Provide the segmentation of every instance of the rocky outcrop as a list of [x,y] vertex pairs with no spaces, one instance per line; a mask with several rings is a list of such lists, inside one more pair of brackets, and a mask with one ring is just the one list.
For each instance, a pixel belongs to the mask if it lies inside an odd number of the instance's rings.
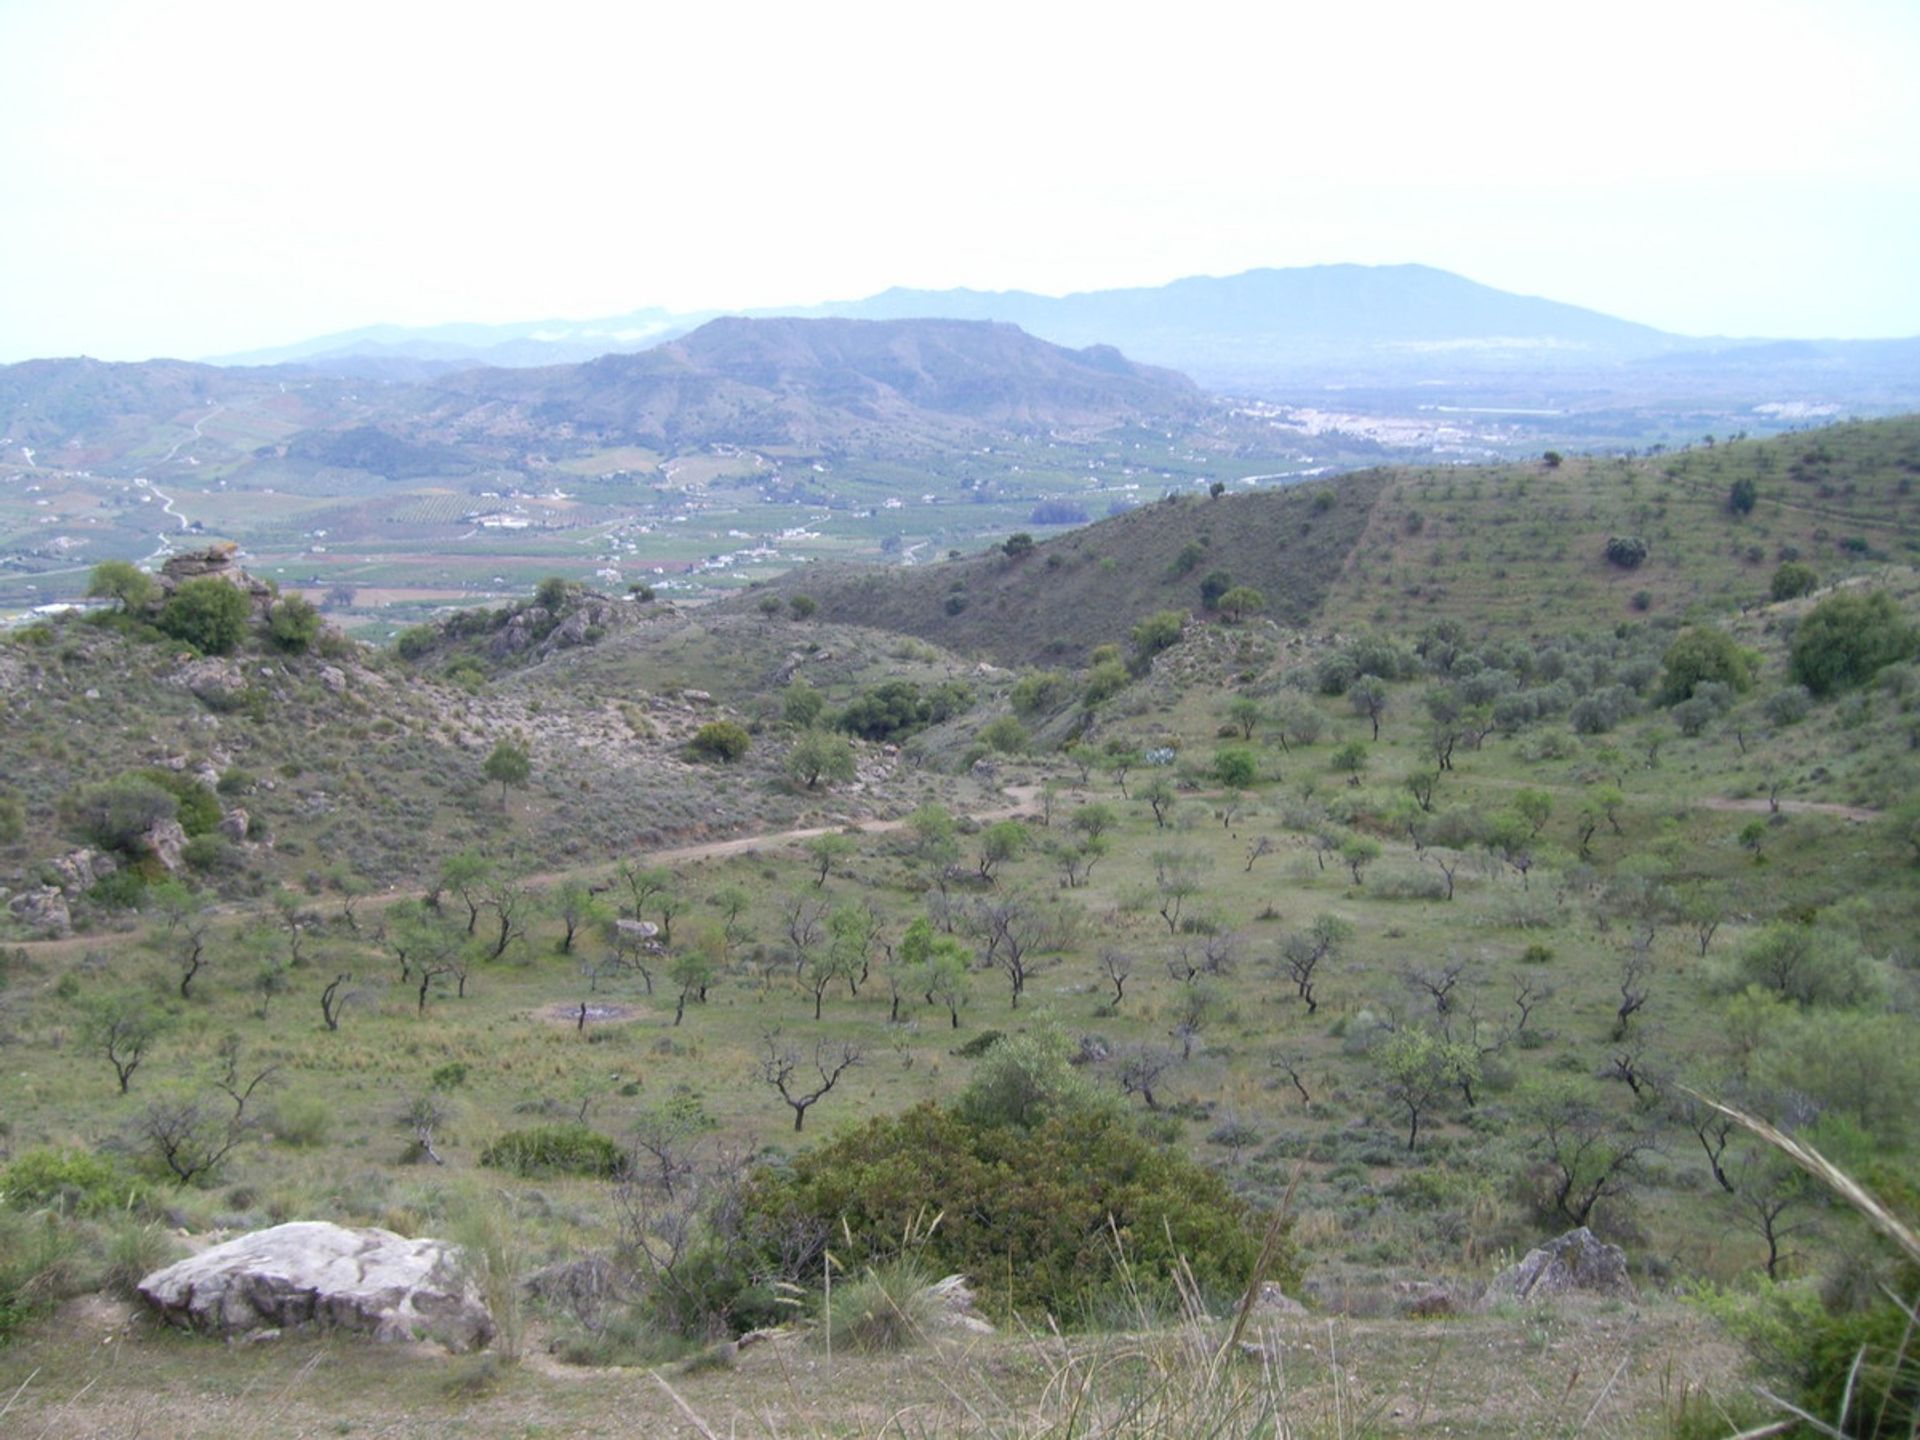
[[1298,1300],[1287,1295],[1278,1284],[1269,1281],[1263,1282],[1258,1293],[1253,1299],[1251,1313],[1256,1316],[1267,1316],[1301,1317],[1309,1314],[1305,1306]]
[[23,892],[9,900],[8,909],[15,920],[44,937],[51,938],[64,938],[72,933],[71,918],[66,898],[60,889],[52,886],[43,886]]
[[1630,1298],[1634,1292],[1627,1273],[1626,1256],[1621,1248],[1598,1240],[1584,1225],[1536,1249],[1493,1278],[1477,1304],[1483,1310],[1504,1301],[1527,1303],[1548,1297],[1579,1293]]
[[473,1281],[464,1272],[457,1247],[436,1239],[408,1239],[380,1228],[352,1229],[321,1222],[294,1222],[243,1236],[147,1276],[137,1287],[139,1295],[169,1323],[224,1338],[263,1338],[287,1329],[330,1329],[361,1333],[383,1341],[430,1339],[458,1352],[482,1348],[492,1339],[495,1324]]
[[70,900],[78,897],[96,882],[120,869],[117,861],[111,856],[96,850],[82,848],[48,862],[60,891]]
[[979,1334],[992,1334],[996,1328],[975,1311],[976,1294],[963,1275],[950,1275],[928,1286],[924,1294],[933,1305],[935,1322],[951,1328]]
[[250,816],[248,811],[239,807],[234,807],[224,813],[216,828],[218,832],[234,844],[241,844],[247,840],[250,824]]
[[256,612],[263,615],[273,603],[275,592],[268,584],[252,576],[236,563],[237,547],[228,541],[201,549],[175,554],[166,559],[156,579],[157,594],[151,604],[157,610],[183,582],[209,577],[223,580],[247,594]]
[[163,819],[155,822],[142,838],[142,842],[158,863],[171,872],[179,869],[188,837],[179,823],[171,819]]
[[187,689],[198,699],[217,708],[226,708],[237,694],[246,689],[249,682],[239,662],[227,659],[206,658],[184,662],[173,674],[173,679]]

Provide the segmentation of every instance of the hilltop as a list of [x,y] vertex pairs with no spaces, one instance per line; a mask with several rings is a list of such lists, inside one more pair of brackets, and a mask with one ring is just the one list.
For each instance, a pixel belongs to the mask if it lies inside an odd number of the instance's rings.
[[576,367],[468,372],[439,380],[408,401],[434,429],[474,442],[520,429],[543,441],[559,437],[599,444],[887,445],[909,447],[929,434],[951,435],[968,431],[1112,425],[1139,418],[1185,419],[1199,410],[1198,393],[1185,377],[1132,364],[1109,346],[1073,351],[1035,339],[1011,325],[961,321],[757,320],[715,319],[691,334],[637,355],[609,355]]
[[[1639,621],[1719,614],[1761,603],[1778,564],[1807,563],[1825,580],[1859,572],[1879,561],[1920,558],[1920,513],[1911,497],[1920,469],[1920,420],[1910,418],[1829,427],[1808,435],[1725,442],[1643,459],[1559,457],[1512,466],[1381,468],[1273,491],[1170,499],[1034,543],[907,569],[802,566],[772,582],[774,594],[806,594],[830,618],[879,624],[1004,663],[1082,663],[1094,645],[1125,642],[1133,624],[1158,610],[1207,613],[1202,587],[1252,586],[1265,598],[1261,614],[1284,625],[1357,632],[1371,628],[1416,629],[1446,618],[1479,635],[1538,635]],[[1641,540],[1643,549],[1629,565],[1608,557],[1614,538]],[[1742,484],[1750,491],[1744,510],[1732,498]]]

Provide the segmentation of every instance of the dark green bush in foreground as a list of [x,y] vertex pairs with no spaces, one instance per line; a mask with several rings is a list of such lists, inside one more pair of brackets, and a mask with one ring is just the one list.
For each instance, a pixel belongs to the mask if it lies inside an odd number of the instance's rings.
[[[749,1225],[766,1233],[791,1234],[811,1223],[833,1234],[835,1258],[852,1267],[884,1259],[897,1251],[903,1236],[938,1212],[944,1216],[921,1252],[931,1270],[967,1274],[990,1302],[1077,1322],[1094,1317],[1123,1292],[1120,1248],[1142,1293],[1155,1300],[1171,1298],[1173,1269],[1183,1256],[1204,1291],[1227,1298],[1238,1294],[1250,1277],[1261,1244],[1248,1210],[1213,1173],[1139,1135],[1122,1112],[1056,1114],[1033,1128],[972,1122],[927,1103],[895,1117],[879,1119],[833,1143],[800,1155],[786,1173],[762,1172],[746,1198]],[[1298,1261],[1285,1246],[1269,1277],[1286,1286],[1298,1279]]]

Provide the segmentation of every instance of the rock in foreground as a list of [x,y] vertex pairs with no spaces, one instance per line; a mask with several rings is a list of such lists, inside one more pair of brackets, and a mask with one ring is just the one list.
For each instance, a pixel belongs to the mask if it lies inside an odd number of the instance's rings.
[[379,1340],[432,1339],[457,1352],[485,1347],[494,1334],[494,1321],[471,1279],[463,1272],[457,1247],[436,1239],[408,1239],[380,1228],[352,1229],[321,1222],[295,1222],[248,1234],[146,1276],[137,1292],[170,1323],[230,1339],[292,1328],[328,1328],[368,1334]]
[[1478,1302],[1483,1310],[1505,1299],[1523,1303],[1547,1297],[1574,1293],[1595,1294],[1631,1298],[1634,1292],[1627,1274],[1626,1258],[1621,1248],[1598,1240],[1584,1225],[1528,1252],[1519,1262],[1496,1275]]

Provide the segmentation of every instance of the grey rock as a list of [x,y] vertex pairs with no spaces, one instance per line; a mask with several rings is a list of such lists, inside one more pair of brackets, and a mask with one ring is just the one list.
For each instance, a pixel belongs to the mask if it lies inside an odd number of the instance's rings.
[[976,1294],[963,1275],[949,1275],[927,1287],[924,1294],[935,1307],[935,1319],[945,1326],[978,1334],[993,1334],[996,1327],[975,1312]]
[[249,832],[250,818],[249,812],[238,806],[224,813],[217,827],[218,832],[237,845],[246,841]]
[[113,857],[97,850],[82,848],[49,862],[49,867],[57,878],[58,887],[68,899],[76,898],[98,880],[115,872],[120,867]]
[[319,670],[319,677],[324,687],[333,694],[342,694],[348,689],[347,677],[344,671],[334,665],[322,665]]
[[1508,1300],[1526,1303],[1546,1297],[1577,1293],[1630,1297],[1635,1293],[1628,1277],[1626,1257],[1622,1248],[1598,1240],[1584,1225],[1530,1251],[1519,1262],[1496,1275],[1478,1301],[1480,1310]]
[[248,1234],[146,1276],[136,1289],[171,1324],[226,1338],[243,1338],[274,1330],[330,1329],[361,1333],[383,1341],[431,1339],[455,1351],[483,1348],[494,1336],[494,1322],[472,1279],[464,1272],[458,1247],[437,1239],[409,1239],[379,1228],[352,1229],[322,1222],[295,1222]]
[[1306,1308],[1299,1300],[1287,1295],[1277,1283],[1267,1281],[1262,1283],[1259,1292],[1254,1298],[1252,1313],[1256,1315],[1299,1317],[1309,1314]]
[[72,933],[71,918],[65,897],[60,889],[52,886],[42,886],[13,897],[8,903],[9,912],[22,924],[46,937],[63,938]]
[[142,838],[145,846],[160,864],[169,871],[176,871],[180,868],[182,854],[187,842],[186,832],[176,820],[164,819],[155,822]]

